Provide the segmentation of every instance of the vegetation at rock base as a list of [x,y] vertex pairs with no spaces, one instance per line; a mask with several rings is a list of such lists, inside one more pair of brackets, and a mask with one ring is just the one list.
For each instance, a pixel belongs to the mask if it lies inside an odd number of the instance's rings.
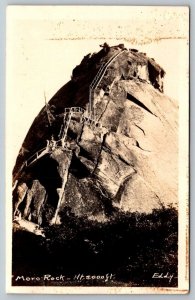
[[[100,223],[75,216],[67,208],[61,216],[62,220],[62,225],[55,225],[44,228],[45,232],[46,238],[39,237],[27,232],[19,230],[14,232],[13,237],[13,275],[35,276],[41,276],[48,273],[54,275],[63,274],[73,278],[77,274],[99,274],[114,273],[114,280],[107,283],[107,285],[148,286],[177,286],[177,268],[178,214],[175,209],[171,207],[167,209],[155,210],[150,214],[126,213],[114,213],[106,223]],[[102,285],[102,283],[94,280],[85,282],[74,281],[62,283],[65,285]],[[161,273],[165,274],[168,272],[175,275],[171,281],[167,279],[155,279],[151,277],[155,273]],[[28,282],[22,282],[22,285],[29,284]],[[13,280],[13,285],[17,284]],[[33,284],[37,286],[37,281]],[[32,281],[29,285],[33,285]]]

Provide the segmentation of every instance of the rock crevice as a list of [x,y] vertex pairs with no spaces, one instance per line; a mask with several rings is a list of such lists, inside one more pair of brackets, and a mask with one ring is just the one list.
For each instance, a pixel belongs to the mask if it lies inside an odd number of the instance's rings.
[[[69,208],[76,216],[82,216],[103,222],[117,209],[118,213],[125,211],[144,213],[150,213],[155,209],[165,207],[170,205],[177,206],[177,158],[178,154],[177,143],[177,119],[178,109],[171,99],[163,94],[163,79],[165,72],[155,61],[139,51],[125,49],[118,46],[106,48],[95,54],[85,56],[80,65],[73,70],[71,81],[61,88],[41,111],[34,121],[24,141],[14,169],[13,176],[17,183],[13,194],[14,208],[14,214],[43,226],[47,224],[58,224],[65,208]],[[34,153],[44,147],[46,151],[28,165],[28,160]],[[90,98],[90,85],[97,74],[100,74],[91,90],[92,98]],[[68,127],[63,137],[63,131],[68,122]],[[48,108],[51,115],[48,123]]]

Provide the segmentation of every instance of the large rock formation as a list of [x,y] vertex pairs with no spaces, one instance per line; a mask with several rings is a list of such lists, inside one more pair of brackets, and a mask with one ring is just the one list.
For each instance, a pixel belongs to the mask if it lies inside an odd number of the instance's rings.
[[[16,182],[13,194],[15,210],[24,218],[43,226],[47,224],[60,223],[63,214],[67,208],[76,216],[82,216],[91,220],[106,221],[115,213],[119,214],[123,211],[150,213],[155,209],[167,207],[171,205],[177,206],[177,164],[177,125],[178,106],[172,100],[163,94],[163,78],[165,74],[164,70],[152,59],[134,49],[127,50],[122,45],[109,47],[105,44],[100,52],[84,57],[80,65],[73,70],[72,79],[57,92],[35,119],[24,141],[14,169],[13,176]],[[73,109],[69,120],[70,111],[64,115],[64,108],[79,107],[83,109]],[[25,186],[23,194],[19,195],[20,186]],[[95,77],[97,81],[89,88]],[[96,76],[99,70],[99,77]]]

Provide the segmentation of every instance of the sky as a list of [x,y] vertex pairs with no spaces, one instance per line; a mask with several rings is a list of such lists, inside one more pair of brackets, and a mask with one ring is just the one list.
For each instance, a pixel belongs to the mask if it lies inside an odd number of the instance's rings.
[[6,137],[10,146],[8,150],[11,165],[14,166],[15,161],[22,143],[34,119],[44,105],[44,92],[48,101],[56,93],[59,88],[69,81],[74,67],[79,64],[84,56],[89,53],[97,52],[101,49],[99,45],[106,41],[110,46],[122,43],[128,48],[136,48],[141,51],[146,52],[148,56],[153,57],[163,68],[166,72],[164,85],[165,93],[179,103],[185,100],[188,87],[188,9],[184,7],[109,7],[94,6],[70,7],[50,6],[46,7],[18,6],[8,8],[7,17],[6,82],[6,110],[7,130]]

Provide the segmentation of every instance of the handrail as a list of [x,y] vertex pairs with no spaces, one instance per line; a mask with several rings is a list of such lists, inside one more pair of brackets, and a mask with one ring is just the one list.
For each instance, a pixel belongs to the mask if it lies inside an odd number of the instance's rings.
[[92,110],[92,91],[95,87],[96,83],[100,77],[104,72],[104,68],[106,70],[109,64],[116,55],[119,55],[117,54],[119,53],[115,54],[103,65],[102,65],[98,71],[98,72],[94,78],[90,85],[89,92],[89,115],[91,114]]
[[70,123],[72,115],[72,111],[70,111],[68,116],[68,120],[66,122],[63,135],[62,138],[65,142],[65,139],[67,135],[68,130]]
[[[99,83],[99,81],[96,85],[96,82],[100,76],[99,72],[100,74],[103,71],[103,74],[101,76],[100,81],[101,79],[105,73],[110,64],[112,63],[114,59],[125,51],[125,49],[121,51],[116,54],[112,55],[110,59],[102,66],[98,72],[90,85],[90,89],[91,87],[93,90],[94,86],[97,87],[97,86]],[[104,70],[102,69],[106,69]]]
[[98,72],[90,85],[89,92],[89,115],[93,114],[92,113],[93,106],[92,99],[92,91],[98,86],[104,75],[108,67],[113,61],[117,57],[125,51],[125,49],[115,54],[109,59],[107,63],[106,63],[102,66],[100,68]]
[[95,84],[95,82],[100,75],[100,74],[104,68],[106,68],[109,63],[113,58],[114,57],[118,54],[119,53],[115,54],[111,57],[110,58],[104,65],[102,65],[98,71],[98,72],[94,78],[91,84],[90,83],[90,88],[93,88]]
[[[32,161],[33,158],[38,158],[38,155],[42,153],[43,151],[47,149],[47,146],[39,150],[30,157],[25,161],[25,165],[27,166],[31,163],[32,163],[33,159]],[[30,160],[30,163],[29,162]]]
[[69,108],[65,108],[65,113],[70,112],[75,112],[84,113],[85,111],[83,108],[79,107],[67,107]]
[[[125,49],[113,55],[105,64],[101,66],[89,87],[89,117],[84,118],[85,120],[90,122],[91,123],[97,124],[91,115],[92,115],[92,91],[98,86],[104,75],[108,67],[116,57],[117,57],[125,51]],[[66,125],[64,129],[64,133],[62,139],[60,139],[56,141],[56,145],[63,139],[65,139],[67,134],[68,129],[71,119],[72,113],[79,112],[84,113],[85,111],[86,110],[80,107],[71,107],[69,108],[65,108],[65,110],[64,119],[66,113],[69,113],[70,115],[68,118]],[[18,173],[20,173],[25,166],[29,166],[29,160],[32,164],[33,160],[32,159],[36,157],[38,160],[39,153],[41,153],[48,148],[48,144],[47,146],[39,150],[26,160],[22,165]]]
[[96,83],[96,87],[95,85],[96,88],[99,84],[106,71],[108,67],[113,61],[115,59],[125,51],[125,49],[115,55],[109,62],[106,67],[106,68],[103,72],[103,73],[100,78],[98,83]]
[[96,122],[98,121],[89,117],[83,117],[84,122],[94,125],[97,127],[101,127],[101,124],[98,122]]

